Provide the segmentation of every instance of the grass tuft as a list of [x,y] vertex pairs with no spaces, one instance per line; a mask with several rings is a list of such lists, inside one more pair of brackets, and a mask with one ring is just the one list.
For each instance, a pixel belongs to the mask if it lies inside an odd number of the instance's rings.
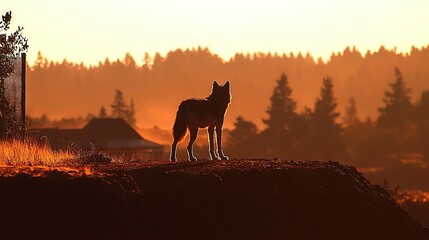
[[9,141],[0,141],[0,165],[7,166],[57,166],[62,165],[66,163],[70,160],[77,158],[75,154],[71,152],[59,150],[60,151],[53,151],[48,144],[41,145],[31,140],[11,140]]

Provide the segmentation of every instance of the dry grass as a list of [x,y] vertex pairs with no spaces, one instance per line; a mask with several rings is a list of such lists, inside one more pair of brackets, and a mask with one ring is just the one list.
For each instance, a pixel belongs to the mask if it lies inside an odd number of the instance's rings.
[[0,165],[7,166],[57,166],[61,165],[65,163],[71,159],[76,159],[77,156],[74,153],[65,151],[54,151],[46,144],[41,146],[30,140],[13,140],[9,141],[0,141]]

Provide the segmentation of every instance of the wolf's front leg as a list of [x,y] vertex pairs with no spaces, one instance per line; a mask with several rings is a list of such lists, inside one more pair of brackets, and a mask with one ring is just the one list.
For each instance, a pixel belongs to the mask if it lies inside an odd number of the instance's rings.
[[224,154],[222,150],[222,126],[217,126],[216,128],[217,144],[219,157],[223,160],[228,160],[230,159],[226,156]]
[[209,126],[207,130],[208,134],[209,142],[209,150],[210,158],[213,160],[219,160],[221,159],[217,156],[216,156],[214,148],[214,126]]
[[189,128],[190,132],[190,140],[188,146],[187,145],[188,157],[189,161],[197,161],[197,159],[193,154],[193,145],[197,137],[198,133],[198,127],[191,127]]

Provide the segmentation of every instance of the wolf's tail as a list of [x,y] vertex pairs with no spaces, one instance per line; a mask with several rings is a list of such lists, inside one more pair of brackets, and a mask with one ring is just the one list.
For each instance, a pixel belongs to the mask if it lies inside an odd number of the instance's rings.
[[186,114],[185,109],[183,101],[180,105],[176,115],[175,124],[174,122],[173,131],[174,141],[180,142],[184,137],[186,135],[187,127]]

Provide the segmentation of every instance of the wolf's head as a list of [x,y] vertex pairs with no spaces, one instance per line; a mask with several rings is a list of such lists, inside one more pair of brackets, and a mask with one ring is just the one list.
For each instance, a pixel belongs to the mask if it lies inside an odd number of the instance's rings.
[[223,86],[220,86],[215,80],[213,83],[212,91],[210,95],[207,99],[211,100],[227,105],[230,103],[231,99],[230,88],[230,84],[228,80]]

